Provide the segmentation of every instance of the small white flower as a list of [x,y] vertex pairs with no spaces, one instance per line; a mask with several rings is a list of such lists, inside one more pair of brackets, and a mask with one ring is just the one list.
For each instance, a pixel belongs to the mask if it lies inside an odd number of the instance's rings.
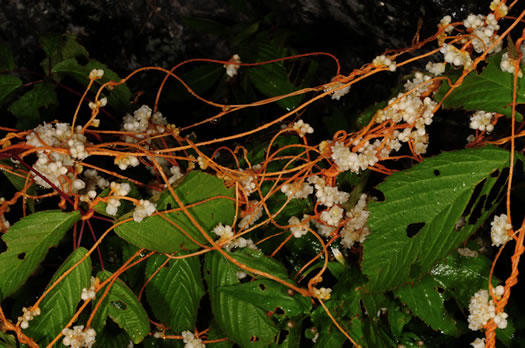
[[297,131],[300,136],[303,137],[307,134],[311,134],[315,131],[314,130],[308,123],[303,123],[305,122],[301,119],[294,123],[292,128],[296,131]]
[[301,221],[296,217],[294,216],[289,219],[288,222],[291,225],[299,225],[290,227],[290,230],[295,238],[299,238],[307,234],[308,233],[308,229],[309,222],[306,222],[309,216],[305,215],[302,221]]
[[240,67],[239,63],[241,63],[241,60],[239,55],[235,53],[229,61],[229,64],[225,64],[224,66],[226,70],[226,74],[231,78],[236,75],[238,70]]
[[512,225],[508,222],[508,218],[506,214],[502,214],[494,217],[494,219],[491,223],[491,233],[492,245],[498,247],[502,245],[511,239],[510,233],[512,229]]
[[84,325],[74,326],[73,329],[66,328],[61,331],[64,336],[62,343],[66,346],[70,346],[73,348],[91,348],[95,342],[96,331],[91,328],[84,330]]
[[323,287],[319,288],[313,288],[313,296],[321,300],[329,300],[331,296],[332,289],[330,288],[326,288]]
[[141,199],[136,206],[135,211],[134,209],[133,215],[134,221],[139,222],[141,222],[145,217],[150,216],[156,211],[156,204],[151,203],[149,200],[145,200]]
[[92,69],[89,74],[89,79],[93,80],[102,78],[104,74],[104,70],[102,69]]
[[396,63],[384,55],[382,55],[374,58],[373,62],[372,60],[372,65],[375,67],[386,67],[392,72],[396,70]]
[[473,347],[474,348],[485,348],[485,338],[476,338],[471,344]]

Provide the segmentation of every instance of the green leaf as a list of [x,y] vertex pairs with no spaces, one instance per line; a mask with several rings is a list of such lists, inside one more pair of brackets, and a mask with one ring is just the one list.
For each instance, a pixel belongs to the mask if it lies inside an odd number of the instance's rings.
[[12,226],[9,229],[2,237],[7,246],[7,250],[0,254],[0,301],[12,294],[18,287],[22,285],[44,259],[47,254],[49,248],[56,246],[73,224],[80,219],[80,213],[76,211],[68,213],[56,210],[50,210],[36,213],[23,218]]
[[41,65],[45,72],[49,73],[56,64],[68,58],[81,57],[87,58],[89,55],[86,49],[80,44],[76,40],[74,35],[67,34],[45,33],[40,35],[39,39],[43,49],[47,57],[42,61]]
[[244,248],[228,254],[239,262],[247,266],[264,272],[269,273],[279,278],[284,279],[288,279],[288,274],[286,268],[280,263],[274,259],[269,257],[265,255],[261,252],[257,250],[247,249],[249,248]]
[[444,295],[438,292],[439,284],[430,277],[425,277],[423,280],[412,285],[408,284],[396,290],[395,295],[399,297],[403,303],[407,304],[413,313],[429,325],[436,331],[440,331],[447,335],[458,336],[459,332],[455,325],[454,321],[448,316],[444,304],[445,299]]
[[[105,297],[92,322],[92,327],[99,331],[104,327],[108,316],[123,329],[125,330],[134,344],[138,344],[148,335],[150,328],[147,314],[142,305],[139,301],[136,296],[122,280],[117,279],[113,284],[107,296]],[[111,276],[111,272],[107,271],[101,271],[96,275],[102,282]],[[100,297],[104,292],[107,286],[97,292],[97,304],[100,300]]]
[[14,69],[14,61],[12,53],[12,51],[9,46],[7,42],[4,41],[0,41],[0,72],[9,71],[15,70]]
[[[372,290],[382,290],[391,289],[406,282],[411,278],[417,278],[429,271],[435,262],[442,259],[470,235],[496,207],[496,200],[485,203],[486,197],[490,197],[489,193],[497,178],[490,175],[501,171],[509,164],[509,152],[495,147],[489,146],[483,148],[463,150],[445,153],[428,159],[410,169],[393,174],[377,187],[384,193],[385,199],[381,202],[373,202],[369,204],[370,215],[368,224],[371,230],[371,234],[364,243],[362,269],[369,279],[368,287]],[[465,211],[477,184],[481,188],[479,197],[473,197],[474,202],[472,211]],[[457,231],[455,225],[463,214],[470,223]],[[478,221],[469,221],[473,210],[478,210],[482,213]]]
[[[205,231],[211,231],[217,224],[222,223],[228,225],[232,225],[234,214],[234,201],[223,197],[233,197],[233,188],[226,188],[223,181],[215,176],[195,170],[186,175],[183,182],[175,188],[175,192],[185,205],[197,203],[218,196],[224,196],[192,207],[188,209],[191,214]],[[131,221],[118,226],[115,230],[119,236],[130,243],[142,248],[168,253],[186,250],[194,250],[200,247],[186,237],[183,232],[159,216],[150,216],[139,223]],[[164,214],[167,218],[173,221],[194,239],[201,243],[207,243],[206,240],[183,212],[180,210],[175,212]],[[177,204],[167,189],[160,197],[157,203],[157,210],[160,211],[177,208]],[[131,216],[130,212],[122,218]]]
[[[199,95],[202,95],[215,85],[224,72],[223,66],[215,65],[204,65],[196,67],[190,71],[183,74],[181,78],[193,91]],[[170,89],[169,94],[174,101],[182,101],[194,98],[179,81],[173,81],[173,87]]]
[[[197,314],[200,301],[205,292],[202,280],[200,262],[197,256],[187,258],[170,260],[168,264],[162,267],[152,280],[146,285],[146,295],[153,312],[158,319],[176,332],[181,332],[185,330],[193,330],[196,326]],[[148,259],[145,273],[147,280],[163,263],[168,257],[160,255],[154,255]]]
[[266,312],[255,306],[239,299],[235,296],[231,296],[219,290],[221,287],[230,285],[239,284],[236,274],[238,268],[229,262],[217,251],[213,251],[206,255],[205,268],[205,275],[208,287],[213,315],[222,331],[234,342],[243,347],[266,347],[272,342],[279,331],[273,322],[266,316]]
[[340,332],[336,326],[331,323],[323,326],[319,332],[319,336],[316,341],[314,348],[321,348],[328,347],[333,348],[342,347],[345,341],[347,340],[345,336]]
[[[448,108],[460,108],[470,111],[476,111],[480,110],[500,113],[510,117],[512,112],[511,106],[513,91],[513,74],[502,71],[500,67],[501,58],[504,51],[492,56],[487,59],[487,65],[480,75],[474,70],[466,76],[462,84],[453,91],[443,102],[443,107]],[[525,79],[519,78],[517,84],[517,104],[525,103]],[[436,97],[440,101],[450,88],[446,82],[444,82]],[[522,115],[516,111],[516,120],[522,121]]]
[[3,348],[16,348],[17,346],[16,340],[15,336],[0,331],[0,347]]
[[268,312],[273,311],[277,308],[282,309],[288,317],[294,317],[308,312],[311,308],[311,300],[298,294],[290,295],[286,286],[271,280],[255,280],[249,282],[227,286],[223,286],[219,290],[224,293],[237,298],[248,303],[252,303],[258,307]]
[[[267,97],[274,97],[290,93],[296,91],[297,87],[290,81],[288,74],[284,66],[283,61],[259,66],[247,68],[248,75],[250,80],[257,89],[260,92]],[[280,58],[276,53],[275,46],[271,44],[259,44],[257,47],[257,61],[260,62]],[[295,109],[300,103],[303,97],[299,95],[279,100],[277,104],[288,111]]]
[[28,129],[33,127],[41,122],[41,108],[46,108],[52,105],[58,104],[55,88],[53,84],[47,82],[43,82],[34,85],[31,89],[10,105],[8,109],[17,119],[16,127],[20,129]]
[[97,332],[96,339],[96,343],[95,347],[114,348],[118,348],[129,347],[130,339],[129,335],[125,331],[121,329],[115,324],[109,321],[108,323],[101,332]]
[[[59,73],[71,77],[86,87],[90,79],[88,77],[92,69],[100,69],[104,70],[104,74],[102,78],[97,80],[96,81],[91,89],[92,92],[96,92],[101,85],[109,81],[120,81],[121,79],[114,71],[104,64],[94,59],[90,59],[87,64],[83,65],[79,64],[75,58],[70,58],[62,61],[54,66],[52,70],[53,73]],[[125,83],[111,89],[105,89],[102,93],[108,97],[108,104],[122,111],[127,111],[129,108],[130,103],[129,103],[132,93]]]
[[14,76],[10,75],[0,75],[0,106],[2,106],[6,99],[17,89],[21,86],[22,86],[22,81],[18,78]]
[[[88,257],[79,265],[45,297],[40,306],[41,315],[36,317],[31,321],[26,333],[42,346],[46,345],[61,332],[75,312],[78,304],[81,300],[81,292],[83,288],[89,288],[90,284],[91,266],[91,259]],[[88,251],[84,248],[78,248],[67,258],[52,278],[47,288],[61,275],[86,255]]]

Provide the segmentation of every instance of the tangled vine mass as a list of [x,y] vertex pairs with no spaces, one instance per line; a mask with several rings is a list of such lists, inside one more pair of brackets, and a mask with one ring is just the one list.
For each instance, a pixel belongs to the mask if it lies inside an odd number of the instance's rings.
[[[0,169],[16,189],[12,195],[0,199],[0,230],[5,247],[0,254],[0,345],[17,346],[123,347],[143,343],[162,348],[166,342],[183,342],[185,347],[224,346],[258,347],[310,345],[336,347],[347,341],[358,347],[413,347],[468,338],[474,348],[494,347],[497,341],[509,347],[520,328],[510,309],[512,288],[518,283],[518,266],[523,249],[524,227],[523,212],[512,208],[511,199],[523,154],[520,141],[525,134],[521,112],[525,31],[519,34],[525,12],[515,13],[518,1],[493,0],[488,14],[471,15],[457,23],[445,15],[435,34],[422,40],[417,32],[410,47],[385,51],[367,64],[344,75],[337,58],[328,52],[314,52],[249,63],[236,53],[229,60],[189,59],[169,69],[151,66],[137,69],[123,79],[94,59],[84,66],[64,50],[60,59],[48,52],[47,63],[58,88],[67,88],[56,76],[68,76],[85,85],[69,122],[45,122],[25,130],[1,126]],[[332,60],[335,72],[331,81],[314,86],[302,86],[284,94],[258,88],[263,98],[244,104],[225,104],[196,91],[178,72],[194,65],[220,67],[223,80],[229,83],[256,69],[278,67],[304,60]],[[378,74],[391,74],[412,65],[425,66],[425,71],[414,71],[387,101],[376,104],[360,116],[362,127],[339,130],[329,139],[318,141],[309,119],[309,107],[322,100],[340,104],[364,80]],[[425,157],[434,135],[428,128],[441,115],[441,109],[462,109],[471,119],[460,125],[471,130],[463,148]],[[167,85],[176,81],[196,100],[216,110],[204,119],[182,127],[159,107]],[[251,129],[210,140],[198,140],[199,128],[240,113],[271,105],[286,111]],[[35,302],[21,292],[54,246],[64,255]],[[17,118],[27,95],[13,98],[27,87],[11,67],[0,74],[0,99]],[[126,85],[140,74],[163,75],[152,105],[141,105],[141,93],[132,94]],[[59,37],[70,50],[83,50],[74,37]],[[501,280],[493,271],[503,262],[511,269]],[[124,99],[129,112],[115,115]],[[254,145],[245,140],[262,135],[259,143]],[[453,277],[469,270],[470,279]],[[377,187],[370,183],[370,177],[381,178]],[[43,83],[26,92],[37,94]]]

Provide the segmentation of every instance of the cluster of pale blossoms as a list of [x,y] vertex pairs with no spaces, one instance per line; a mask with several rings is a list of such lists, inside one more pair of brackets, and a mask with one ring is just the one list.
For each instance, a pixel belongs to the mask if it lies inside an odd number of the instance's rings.
[[20,323],[20,327],[23,329],[27,329],[29,326],[29,321],[30,321],[34,319],[34,317],[39,316],[41,313],[40,308],[35,308],[29,309],[25,307],[22,308],[23,314],[23,315],[18,317],[18,322]]
[[250,169],[238,169],[241,173],[238,178],[243,189],[246,194],[249,195],[255,191],[257,187],[256,182],[256,180],[257,172],[263,167],[259,164],[252,166],[252,168]]
[[[333,85],[328,86],[328,85],[324,88],[324,92],[331,92],[331,98],[334,100],[338,100],[345,95],[349,93],[350,89],[350,85],[342,88],[341,87],[345,84],[341,82],[338,82]],[[333,77],[332,81],[337,78],[338,77]]]
[[[489,320],[493,319],[498,328],[503,329],[507,328],[507,320],[508,314],[504,312],[496,313],[496,307],[487,290],[480,290],[474,294],[470,301],[469,308],[469,317],[468,315],[469,328],[474,331],[482,329],[486,325]],[[494,296],[498,299],[502,297],[504,293],[504,287],[500,285],[493,289]]]
[[205,344],[203,344],[201,339],[197,338],[192,332],[188,331],[183,331],[181,334],[183,338],[183,342],[185,343],[185,348],[205,348]]
[[329,300],[331,296],[332,289],[330,288],[326,288],[323,287],[319,288],[313,288],[313,296],[321,300]]
[[368,196],[366,194],[362,194],[356,205],[351,210],[346,213],[346,217],[350,219],[344,226],[340,232],[341,238],[341,244],[347,248],[351,248],[356,242],[363,243],[370,232],[368,226],[366,226],[370,212],[367,209],[367,200]]
[[[37,126],[33,131],[26,136],[26,141],[28,145],[39,148],[44,147],[53,147],[65,149],[62,151],[53,151],[49,149],[43,149],[37,150],[37,160],[33,166],[36,171],[45,177],[54,185],[66,192],[76,193],[85,188],[85,182],[77,177],[77,172],[82,170],[80,165],[75,165],[77,160],[79,161],[83,160],[89,156],[86,150],[86,137],[80,132],[83,127],[77,126],[73,131],[68,123],[57,123],[55,124],[46,124]],[[51,188],[51,185],[39,176],[31,172],[36,183],[45,188]]]
[[492,132],[494,129],[494,125],[491,123],[495,113],[493,112],[478,111],[470,116],[470,122],[469,127],[476,130],[485,131],[488,133]]
[[233,239],[234,233],[231,226],[229,225],[224,226],[221,222],[218,225],[214,227],[213,231],[216,235],[220,237],[217,243],[220,244],[225,243],[223,247],[225,250],[230,251],[237,248],[247,248],[255,250],[259,250],[258,249],[252,239],[245,239],[244,237],[240,237]]
[[237,75],[238,70],[240,67],[241,60],[239,55],[235,53],[229,61],[229,64],[225,64],[224,67],[226,70],[226,74],[231,78]]
[[510,233],[512,229],[512,225],[508,221],[508,216],[505,214],[501,214],[500,216],[495,216],[493,221],[491,223],[491,235],[492,245],[498,247],[502,245],[511,239]]
[[255,200],[251,200],[248,202],[248,206],[246,214],[237,225],[240,229],[243,229],[247,228],[251,226],[261,217],[263,213],[263,209],[262,205],[259,204],[259,201]]
[[300,238],[308,233],[309,221],[308,222],[309,215],[304,215],[302,221],[297,218],[296,216],[292,216],[288,221],[289,224],[295,226],[291,226],[290,229],[291,232],[295,238]]
[[301,119],[300,119],[293,124],[292,128],[302,137],[303,137],[307,134],[311,134],[315,131],[314,130],[308,123],[306,123]]
[[91,276],[90,283],[90,287],[88,288],[83,288],[81,292],[81,299],[84,301],[88,300],[92,300],[96,298],[96,290],[97,280],[95,277]]
[[337,187],[327,186],[325,180],[318,176],[312,176],[308,177],[307,181],[315,187],[315,193],[317,200],[319,203],[328,207],[331,207],[335,204],[341,204],[347,201],[350,196],[348,192],[340,191]]
[[[127,183],[121,183],[112,182],[110,185],[111,190],[115,196],[127,196],[131,190],[131,186]],[[106,212],[109,215],[116,216],[118,209],[121,204],[120,200],[117,198],[111,198],[107,201]]]
[[384,55],[382,55],[375,57],[371,64],[375,67],[379,67],[380,68],[385,67],[389,69],[390,71],[394,72],[396,69],[396,63]]
[[[515,68],[515,64],[517,59],[513,59],[509,56],[508,52],[505,52],[502,56],[500,64],[500,69],[505,72],[507,72],[511,74],[514,74]],[[523,73],[519,67],[518,76],[519,78],[523,77]]]
[[95,344],[96,331],[91,328],[84,330],[83,324],[78,326],[74,326],[73,329],[66,328],[61,331],[64,336],[62,342],[65,346],[69,346],[72,348],[90,348]]
[[144,218],[152,215],[156,210],[156,205],[148,200],[145,200],[141,199],[136,206],[136,207],[133,213],[133,217],[134,221],[139,222],[141,222]]
[[281,185],[281,190],[287,197],[291,197],[293,199],[303,199],[307,198],[311,194],[312,194],[314,190],[313,186],[305,182],[293,182]]

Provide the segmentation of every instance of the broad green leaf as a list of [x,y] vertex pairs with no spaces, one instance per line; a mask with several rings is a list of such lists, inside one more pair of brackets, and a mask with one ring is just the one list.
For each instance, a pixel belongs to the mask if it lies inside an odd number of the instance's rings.
[[288,274],[286,268],[280,263],[274,259],[269,257],[265,255],[260,251],[244,248],[228,254],[239,262],[247,266],[273,275],[282,279],[288,279]]
[[23,218],[15,224],[1,237],[7,246],[7,250],[0,254],[0,301],[12,294],[18,287],[22,285],[44,259],[47,254],[49,248],[56,246],[66,233],[80,217],[80,213],[76,211],[68,213],[56,210],[51,210],[47,211],[41,211]]
[[438,292],[439,284],[431,278],[425,277],[423,280],[412,285],[408,284],[401,287],[395,291],[395,295],[399,297],[403,303],[407,304],[413,314],[419,317],[436,331],[440,331],[447,335],[458,336],[459,332],[455,325],[453,319],[448,316],[444,304],[445,299],[444,295]]
[[[153,312],[158,319],[176,332],[181,332],[185,330],[193,330],[196,326],[197,314],[200,301],[205,292],[202,281],[200,261],[197,256],[187,258],[169,260],[169,263],[161,268],[160,270],[146,286],[146,295],[148,302],[151,307]],[[148,259],[145,273],[147,280],[163,263],[168,257],[160,255],[154,255]]]
[[46,73],[50,72],[55,65],[65,59],[76,57],[82,57],[87,58],[89,55],[86,49],[80,44],[76,40],[74,35],[67,34],[45,33],[40,35],[39,39],[43,49],[47,57],[42,61],[41,65]]
[[[267,97],[273,97],[287,94],[295,91],[298,89],[290,80],[287,72],[282,61],[259,66],[247,68],[248,76],[253,84],[261,93]],[[257,61],[260,62],[280,58],[276,53],[274,45],[268,44],[259,44],[257,47]],[[277,104],[288,111],[295,109],[303,98],[300,96],[293,96],[277,101]]]
[[16,116],[17,120],[16,126],[20,129],[28,129],[33,127],[41,122],[41,108],[45,108],[58,103],[54,85],[48,82],[42,82],[37,84],[36,84],[28,91],[17,100],[10,105],[8,109],[12,114]]
[[231,296],[219,290],[221,287],[230,285],[239,284],[236,274],[238,268],[229,262],[218,251],[214,251],[206,254],[205,269],[205,275],[208,286],[213,316],[221,329],[230,339],[241,347],[267,347],[274,339],[279,330],[264,311],[254,305],[238,299],[236,296]]
[[[513,74],[502,71],[500,67],[501,57],[504,52],[499,53],[487,59],[487,65],[484,69],[481,74],[474,70],[466,76],[462,84],[453,91],[443,102],[443,107],[448,108],[460,108],[470,111],[476,111],[480,110],[500,113],[510,117],[512,112],[511,106],[513,91]],[[516,95],[518,104],[525,103],[525,79],[519,78],[517,84],[517,88]],[[450,88],[447,82],[444,82],[437,96],[440,101]],[[522,115],[517,112],[516,117],[518,121],[521,121]]]
[[[108,294],[104,299],[93,320],[92,327],[98,331],[104,327],[108,316],[120,327],[125,330],[134,344],[138,344],[148,335],[150,328],[147,313],[139,301],[136,296],[122,280],[117,279],[111,287]],[[101,271],[96,275],[102,282],[111,276],[111,272],[107,271]],[[105,292],[105,287],[97,292],[97,304],[100,300],[100,296]]]
[[[47,345],[53,338],[57,336],[66,325],[75,312],[78,304],[81,300],[81,292],[83,288],[89,288],[90,284],[91,266],[91,259],[88,257],[79,265],[58,284],[44,299],[40,305],[41,315],[36,317],[31,321],[26,333],[38,342],[43,346]],[[52,278],[47,288],[61,275],[87,254],[86,248],[78,248],[67,258]]]
[[401,307],[397,305],[393,308],[389,308],[387,315],[388,320],[392,334],[397,338],[400,336],[406,324],[408,324],[412,318],[410,314],[406,313],[405,309],[401,308]]
[[0,331],[0,347],[3,348],[17,348],[17,341],[15,337],[15,336]]
[[115,324],[109,321],[108,323],[101,332],[97,332],[96,339],[96,343],[95,347],[112,348],[122,348],[130,346],[130,339],[129,335]]
[[[54,66],[52,70],[53,73],[60,73],[71,77],[83,85],[87,86],[89,79],[88,77],[91,70],[96,69],[100,69],[104,70],[104,74],[102,78],[97,80],[92,88],[93,93],[97,91],[101,84],[105,83],[111,80],[117,82],[122,79],[106,65],[94,59],[90,59],[87,64],[83,65],[79,64],[75,58],[70,58],[62,61]],[[122,111],[127,111],[129,108],[129,102],[132,94],[126,84],[122,84],[112,89],[106,89],[101,93],[108,96],[108,104]]]
[[[23,177],[28,174],[22,171],[18,170],[17,171],[18,174],[23,175],[19,176],[6,171],[2,171],[2,172],[16,189],[17,191],[21,191],[25,186],[27,180]],[[34,184],[27,188],[26,193],[33,196],[36,196],[36,189]],[[35,211],[35,203],[33,199],[27,199],[27,204],[33,214]],[[0,163],[5,164],[9,166],[9,162],[7,161],[0,160]]]
[[[208,340],[221,339],[228,337],[221,331],[221,330],[218,326],[215,320],[212,320],[211,324],[210,325],[210,329],[208,332]],[[209,344],[210,347],[217,348],[229,348],[233,347],[233,344],[228,340],[224,341]]]
[[298,318],[294,318],[296,319],[292,319],[287,323],[294,323],[294,326],[290,327],[287,325],[286,327],[282,328],[277,337],[275,342],[268,347],[275,348],[301,348],[301,339],[303,328],[303,320]]
[[330,322],[323,326],[321,330],[319,331],[319,335],[315,343],[314,348],[321,348],[328,347],[333,348],[342,347],[347,338],[339,331],[337,327]]
[[[372,232],[364,243],[362,269],[369,279],[368,287],[372,290],[382,290],[391,289],[406,282],[411,278],[420,278],[424,273],[429,271],[435,262],[444,258],[453,249],[473,233],[496,207],[497,200],[486,202],[491,196],[491,190],[496,182],[498,175],[509,163],[509,152],[495,147],[489,146],[483,148],[469,149],[444,153],[426,160],[410,169],[395,173],[376,188],[384,193],[385,201],[369,203],[370,216],[368,224]],[[458,230],[454,227],[463,214],[469,224]],[[475,221],[469,221],[473,211],[481,213],[480,217]],[[481,189],[478,197],[472,197],[477,184]],[[465,211],[471,197],[474,203],[469,211]]]
[[[234,197],[233,188],[226,188],[223,181],[215,176],[195,170],[186,175],[183,182],[175,188],[175,192],[185,205],[197,203],[207,199],[222,196],[194,206],[188,209],[194,218],[206,232],[211,231],[217,224],[222,223],[228,225],[232,225],[234,214],[234,201],[225,197]],[[184,250],[194,250],[200,247],[193,242],[178,228],[172,225],[159,216],[150,216],[139,223],[131,221],[118,226],[115,230],[118,235],[130,243],[139,247],[157,251],[169,253]],[[206,240],[183,212],[180,210],[175,212],[165,214],[166,217],[174,222],[194,239],[201,243],[207,243]],[[157,210],[162,211],[179,207],[167,189],[159,198],[157,204]],[[131,213],[122,216],[122,218],[130,217]]]
[[14,76],[10,75],[0,75],[0,107],[4,103],[7,98],[18,88],[22,85],[22,81],[18,78]]
[[[201,65],[203,66],[198,66],[186,73],[182,74],[181,78],[193,91],[199,95],[201,95],[214,86],[224,72],[224,68],[222,66],[214,65]],[[179,81],[173,80],[173,86],[170,90],[169,93],[173,100],[177,101],[181,101],[194,98]]]
[[291,296],[287,293],[288,288],[281,284],[271,280],[255,280],[249,282],[220,287],[219,291],[239,299],[248,303],[252,303],[258,307],[268,312],[274,311],[277,308],[282,309],[288,317],[294,317],[308,312],[311,308],[311,302],[310,298],[301,296],[300,294],[295,294]]

